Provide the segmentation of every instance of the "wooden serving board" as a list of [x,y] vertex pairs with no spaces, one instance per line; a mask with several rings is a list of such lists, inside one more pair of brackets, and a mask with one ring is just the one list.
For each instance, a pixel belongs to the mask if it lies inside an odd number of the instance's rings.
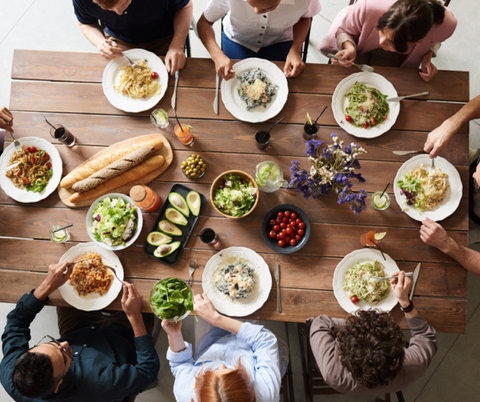
[[[94,155],[81,164],[76,169],[97,158],[121,148],[127,147],[141,140],[147,140],[156,138],[160,138],[164,144],[164,145],[161,149],[156,151],[153,155],[161,155],[166,159],[162,166],[146,175],[136,180],[106,192],[102,195],[109,193],[118,193],[129,194],[129,190],[135,185],[141,184],[146,185],[153,181],[169,167],[173,159],[173,152],[170,143],[164,135],[160,134],[151,134],[132,138],[114,144],[108,147]],[[58,189],[58,193],[61,200],[65,205],[72,208],[76,208],[90,206],[101,194],[91,199],[85,200],[75,204],[70,202],[69,199],[75,192],[72,188],[66,189],[59,186]]]

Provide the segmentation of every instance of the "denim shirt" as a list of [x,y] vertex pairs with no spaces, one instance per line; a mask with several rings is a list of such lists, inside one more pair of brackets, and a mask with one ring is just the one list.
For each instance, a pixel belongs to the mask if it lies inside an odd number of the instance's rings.
[[228,369],[234,369],[239,359],[246,369],[253,384],[257,402],[276,402],[280,400],[279,393],[281,382],[281,368],[280,351],[276,337],[262,326],[244,322],[237,335],[219,328],[212,329],[199,343],[196,352],[195,361],[192,357],[192,345],[185,342],[186,350],[176,353],[169,348],[167,352],[167,359],[169,360],[172,372],[175,377],[174,392],[177,402],[186,402],[197,401],[194,390],[196,380],[195,376],[201,369],[217,369],[223,363]]
[[117,323],[112,324],[109,328],[103,329],[93,326],[89,320],[85,320],[70,331],[59,341],[67,341],[73,352],[73,361],[59,388],[57,393],[52,393],[40,399],[33,399],[22,396],[14,387],[11,378],[13,368],[18,357],[29,349],[30,331],[30,324],[47,302],[36,299],[32,291],[21,298],[14,309],[7,317],[7,323],[2,338],[4,357],[0,365],[0,379],[5,389],[15,401],[23,401],[27,402],[44,400],[68,402],[73,401],[103,402],[121,400],[127,396],[138,394],[156,379],[160,365],[151,335],[134,338],[133,331]]

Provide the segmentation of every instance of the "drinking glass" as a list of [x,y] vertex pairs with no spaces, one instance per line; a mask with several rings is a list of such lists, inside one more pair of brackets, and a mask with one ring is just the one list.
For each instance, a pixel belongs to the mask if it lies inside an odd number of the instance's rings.
[[151,123],[157,127],[162,129],[166,128],[169,124],[168,116],[167,112],[163,109],[159,108],[161,109],[156,109],[151,112],[150,117]]
[[76,143],[76,139],[74,135],[67,129],[62,125],[61,124],[57,124],[50,128],[50,135],[54,138],[61,142],[62,142],[68,147],[73,147]]
[[200,238],[203,243],[208,244],[213,246],[217,244],[218,243],[218,239],[217,235],[213,229],[209,228],[204,228],[200,233]]
[[258,185],[260,190],[264,192],[271,193],[281,188],[288,188],[288,183],[285,179],[282,171],[279,165],[274,162],[270,161],[264,161],[256,166],[256,171],[255,180]]
[[269,132],[262,130],[258,130],[255,134],[256,145],[258,149],[264,149],[268,146],[270,138],[270,136]]
[[63,226],[59,225],[53,225],[50,229],[50,240],[56,243],[63,243],[67,242],[70,238],[70,232],[66,229],[61,230],[54,233],[54,231],[61,228]]
[[191,127],[182,123],[181,127],[177,124],[175,127],[175,131],[174,129],[175,134],[181,143],[185,145],[190,145],[194,142],[194,138],[191,132]]
[[[372,205],[374,209],[381,211],[388,209],[390,205],[390,196],[385,192],[381,191],[377,191],[372,195],[371,204]],[[384,193],[382,197],[381,198],[382,193]]]
[[309,124],[308,120],[304,125],[303,139],[306,141],[313,139],[313,136],[317,135],[318,129],[317,125],[313,124]]

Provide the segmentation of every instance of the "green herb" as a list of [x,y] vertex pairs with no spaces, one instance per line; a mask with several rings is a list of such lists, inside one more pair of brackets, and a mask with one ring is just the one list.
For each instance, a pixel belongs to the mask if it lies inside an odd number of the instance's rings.
[[152,309],[157,316],[163,319],[175,320],[175,322],[188,311],[193,312],[193,307],[192,292],[185,282],[176,278],[166,278],[166,279],[156,284],[150,298],[150,302]]

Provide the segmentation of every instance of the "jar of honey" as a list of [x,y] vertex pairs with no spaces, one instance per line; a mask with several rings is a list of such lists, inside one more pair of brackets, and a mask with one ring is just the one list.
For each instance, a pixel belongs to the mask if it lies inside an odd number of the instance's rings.
[[159,208],[161,200],[157,193],[147,186],[143,185],[137,185],[132,187],[129,194],[133,201],[135,205],[141,209],[146,212],[154,212]]

